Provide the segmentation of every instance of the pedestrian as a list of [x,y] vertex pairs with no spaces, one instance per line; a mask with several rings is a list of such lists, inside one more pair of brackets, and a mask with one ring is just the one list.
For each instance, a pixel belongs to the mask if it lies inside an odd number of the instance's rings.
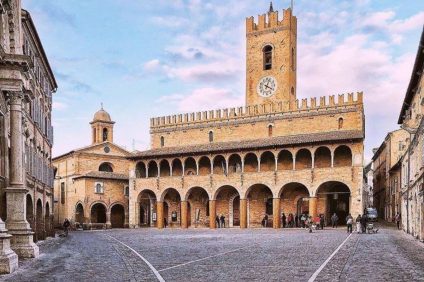
[[284,212],[282,215],[282,223],[284,229],[286,226],[286,216]]
[[301,219],[301,227],[304,228],[305,226],[305,222],[306,218],[305,214],[302,214]]
[[398,211],[395,217],[395,219],[397,226],[397,228],[400,229],[400,223],[401,217],[399,212]]
[[359,214],[355,221],[356,223],[356,231],[357,233],[361,233],[362,232],[361,223],[362,218],[360,214]]
[[320,227],[322,231],[324,228],[324,221],[325,223],[324,219],[324,215],[322,213],[320,216]]
[[310,217],[307,217],[306,222],[307,227],[308,225],[309,233],[313,233],[312,232],[313,221],[312,216],[308,216]]
[[166,229],[167,225],[167,220],[168,219],[164,218],[164,226]]
[[267,227],[268,223],[268,216],[269,215],[265,214],[264,219],[264,227]]
[[332,228],[337,228],[338,218],[337,214],[335,213],[334,213],[331,218],[332,226]]
[[297,213],[295,215],[295,227],[298,228],[299,226],[299,217]]
[[225,217],[222,213],[220,219],[221,224],[221,228],[225,228]]
[[361,225],[362,233],[366,233],[367,218],[365,214],[364,217],[363,215],[360,221]]
[[217,229],[218,228],[220,228],[220,219],[218,215],[217,214],[215,221],[216,220]]
[[350,213],[349,213],[347,217],[346,216],[347,231],[348,233],[352,233],[352,230],[353,218]]
[[64,236],[66,237],[68,236],[68,232],[70,225],[70,223],[68,219],[66,217],[63,224],[64,232]]

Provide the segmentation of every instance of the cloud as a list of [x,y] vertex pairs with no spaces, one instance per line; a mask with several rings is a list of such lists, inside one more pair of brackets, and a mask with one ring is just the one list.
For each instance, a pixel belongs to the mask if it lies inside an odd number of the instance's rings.
[[154,59],[145,63],[143,66],[144,71],[149,72],[156,71],[160,69],[161,67],[160,61],[158,59]]
[[174,16],[168,16],[164,17],[160,16],[155,16],[151,18],[151,22],[159,26],[170,28],[178,28],[184,26],[186,26],[191,23],[185,18]]
[[63,102],[53,101],[52,106],[53,110],[63,110],[69,107],[68,106],[68,105],[64,103]]
[[162,97],[157,100],[156,103],[166,103],[175,105],[178,111],[188,112],[208,110],[222,108],[234,107],[243,105],[244,98],[239,93],[235,93],[228,89],[218,88],[214,88],[210,87],[208,88],[201,88],[193,90],[190,94],[186,95],[180,94],[174,94]]

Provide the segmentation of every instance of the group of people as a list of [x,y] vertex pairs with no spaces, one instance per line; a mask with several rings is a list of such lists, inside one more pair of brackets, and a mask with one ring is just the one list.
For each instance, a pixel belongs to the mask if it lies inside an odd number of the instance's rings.
[[225,217],[222,213],[220,216],[218,214],[215,219],[217,228],[225,228]]
[[[299,227],[299,217],[296,213],[294,216],[291,212],[287,217],[284,212],[282,215],[282,227],[284,228],[288,228]],[[303,220],[304,221],[306,218],[303,219]],[[302,216],[304,216],[303,214]],[[301,220],[302,222],[302,219]]]
[[367,223],[367,219],[366,215],[361,216],[361,214],[358,215],[355,220],[353,218],[350,213],[349,213],[347,217],[346,218],[347,231],[348,233],[352,233],[353,231],[353,227],[354,221],[356,224],[356,232],[359,233],[366,233]]

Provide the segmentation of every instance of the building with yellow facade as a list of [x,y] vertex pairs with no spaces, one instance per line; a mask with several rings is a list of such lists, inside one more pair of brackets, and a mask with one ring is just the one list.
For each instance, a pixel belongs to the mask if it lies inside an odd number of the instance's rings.
[[252,17],[246,18],[246,105],[236,108],[180,114],[154,118],[150,119],[151,149],[133,154],[127,158],[131,160],[129,175],[129,227],[155,226],[161,229],[165,226],[186,228],[190,226],[216,227],[216,216],[224,216],[226,226],[244,228],[261,226],[264,218],[268,217],[267,226],[276,228],[280,227],[282,213],[297,215],[306,213],[313,216],[324,214],[328,221],[332,213],[337,213],[342,222],[349,212],[354,216],[363,212],[362,197],[364,123],[363,94],[359,93],[298,100],[296,88],[297,78],[297,19],[289,8],[281,14],[271,8],[267,14],[260,15],[257,21]]

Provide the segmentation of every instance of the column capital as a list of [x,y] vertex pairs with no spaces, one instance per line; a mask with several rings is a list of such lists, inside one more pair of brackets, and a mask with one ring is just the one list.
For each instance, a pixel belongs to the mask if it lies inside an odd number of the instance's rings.
[[21,105],[22,101],[24,97],[23,92],[19,91],[7,91],[6,94],[6,96],[10,105]]

